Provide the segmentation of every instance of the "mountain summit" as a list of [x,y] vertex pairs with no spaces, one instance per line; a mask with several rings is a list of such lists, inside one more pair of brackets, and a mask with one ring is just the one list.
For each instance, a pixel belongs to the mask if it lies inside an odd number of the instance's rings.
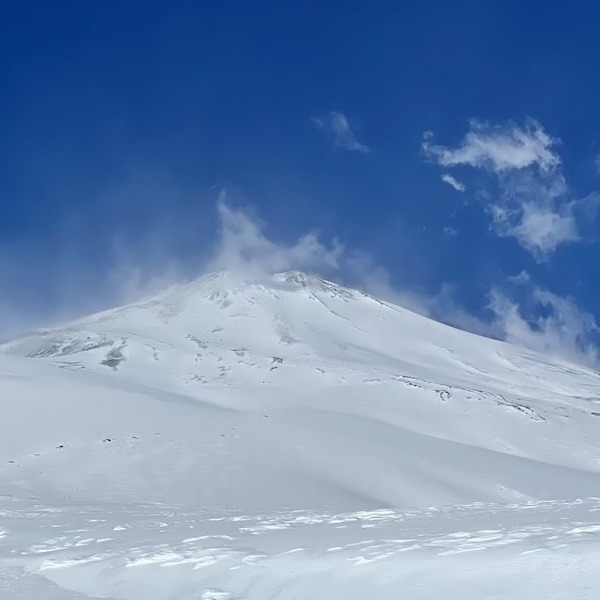
[[[9,435],[1,445],[7,463],[2,468],[4,485],[76,496],[144,497],[156,500],[232,505],[360,508],[589,495],[600,489],[598,426],[600,422],[600,378],[596,373],[506,344],[460,331],[367,295],[306,274],[291,271],[251,283],[224,272],[213,274],[186,285],[176,286],[147,301],[103,312],[61,328],[32,333],[1,346],[3,398],[9,398]],[[17,425],[36,415],[37,425],[25,431]],[[10,476],[19,464],[18,483]]]

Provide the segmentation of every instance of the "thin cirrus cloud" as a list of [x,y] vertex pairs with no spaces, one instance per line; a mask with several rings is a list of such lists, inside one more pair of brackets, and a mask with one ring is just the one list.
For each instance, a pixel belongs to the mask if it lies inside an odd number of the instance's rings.
[[450,186],[455,190],[461,192],[466,192],[466,187],[464,184],[448,173],[446,173],[441,176],[441,180],[446,183]]
[[424,133],[423,149],[426,155],[445,167],[451,167],[463,165],[479,168],[487,168],[497,173],[526,168],[536,165],[544,172],[551,171],[560,164],[560,159],[553,148],[557,140],[548,135],[537,121],[528,119],[522,128],[515,124],[501,125],[491,125],[483,121],[471,120],[469,129],[460,145],[454,149],[433,143],[433,132]]
[[332,137],[335,149],[366,154],[371,152],[371,148],[363,143],[359,142],[355,134],[352,130],[345,114],[341,112],[333,111],[322,117],[312,117],[311,121],[317,129],[324,132]]
[[426,158],[444,168],[459,167],[469,167],[481,170],[492,178],[495,185],[494,194],[483,194],[487,199],[486,211],[491,219],[491,228],[499,237],[512,237],[539,262],[547,261],[561,245],[582,240],[578,215],[585,211],[588,219],[595,216],[598,201],[594,196],[578,200],[572,199],[562,168],[562,161],[556,149],[560,141],[549,135],[537,121],[528,118],[522,127],[512,122],[499,125],[493,125],[479,121],[471,121],[463,140],[454,148],[434,143],[433,132],[425,132],[421,149]]

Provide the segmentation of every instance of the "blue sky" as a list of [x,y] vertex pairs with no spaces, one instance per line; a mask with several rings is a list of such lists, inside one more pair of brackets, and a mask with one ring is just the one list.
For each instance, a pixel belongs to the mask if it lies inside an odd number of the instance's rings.
[[423,2],[411,7],[392,1],[356,2],[168,2],[143,1],[57,2],[12,3],[2,9],[0,84],[0,332],[7,332],[67,318],[123,301],[164,282],[191,277],[212,266],[266,263],[265,268],[304,268],[371,291],[456,325],[589,362],[595,359],[599,248],[597,215],[600,186],[600,113],[598,109],[600,48],[595,28],[600,8],[581,9],[534,2]]

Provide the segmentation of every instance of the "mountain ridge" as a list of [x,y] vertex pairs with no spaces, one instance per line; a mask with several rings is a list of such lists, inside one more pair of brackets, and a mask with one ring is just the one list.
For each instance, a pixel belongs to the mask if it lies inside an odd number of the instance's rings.
[[[134,465],[141,464],[188,500],[241,502],[245,495],[259,502],[317,506],[340,503],[344,509],[357,508],[359,497],[377,506],[430,504],[525,497],[554,497],[558,493],[554,481],[572,481],[568,495],[592,491],[600,482],[596,434],[600,404],[600,377],[592,371],[443,325],[355,290],[294,271],[252,282],[222,272],[170,289],[150,299],[80,319],[68,326],[27,335],[0,346],[0,366],[43,375],[50,382],[44,398],[22,381],[17,387],[45,417],[63,456],[90,453],[88,463],[100,465],[108,490],[131,496],[126,474],[140,476]],[[215,468],[234,471],[243,479],[223,478],[210,492],[166,470],[158,474],[149,458],[188,465],[188,477],[215,478]],[[143,442],[124,446],[119,465],[99,459],[97,440],[118,438],[143,437]],[[101,493],[80,457],[76,458],[80,495]],[[17,444],[30,450],[19,465],[34,468],[39,445],[34,436]],[[144,478],[147,495],[159,499],[166,489]],[[64,409],[61,393],[68,389],[80,400]],[[55,492],[67,485],[63,474],[55,481],[45,481]],[[353,477],[349,456],[366,470],[360,477]],[[166,428],[174,442],[169,447],[157,442]],[[53,411],[54,402],[59,413],[74,411],[65,424]],[[24,421],[23,406],[14,404],[14,414]],[[267,498],[260,490],[271,484],[276,490]]]

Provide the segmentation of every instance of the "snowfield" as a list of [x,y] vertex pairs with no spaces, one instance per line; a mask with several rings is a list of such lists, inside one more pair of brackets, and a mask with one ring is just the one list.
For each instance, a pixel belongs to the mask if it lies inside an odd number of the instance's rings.
[[459,331],[361,293],[300,273],[285,273],[255,282],[220,273],[171,289],[150,300],[91,316],[59,329],[33,332],[0,346],[0,599],[224,600],[509,599],[599,598],[600,586],[600,377],[596,372],[520,348]]

